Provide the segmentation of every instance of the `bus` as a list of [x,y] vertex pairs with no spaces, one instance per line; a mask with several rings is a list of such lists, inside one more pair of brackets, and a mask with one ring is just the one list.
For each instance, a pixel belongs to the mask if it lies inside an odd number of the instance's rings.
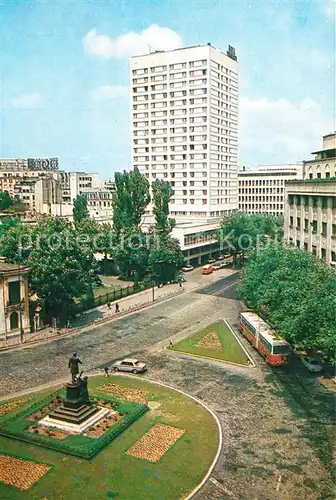
[[261,318],[256,313],[247,311],[240,314],[240,331],[256,349],[265,358],[266,362],[272,366],[279,366],[284,364],[288,361],[288,357],[292,350],[289,344],[283,339],[277,336],[275,331]]

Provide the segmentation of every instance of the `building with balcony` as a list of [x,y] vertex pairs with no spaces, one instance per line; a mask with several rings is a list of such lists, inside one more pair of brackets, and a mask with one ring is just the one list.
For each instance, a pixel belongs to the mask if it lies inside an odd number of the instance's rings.
[[0,257],[0,339],[6,340],[10,337],[30,332],[29,308],[28,287],[28,278],[29,268],[7,263]]
[[[208,44],[169,51],[159,51],[146,55],[131,57],[132,117],[132,165],[148,178],[150,184],[157,179],[163,179],[169,182],[175,192],[170,202],[170,212],[172,216],[199,217],[220,217],[237,209],[238,131],[238,64],[234,49],[230,45],[228,51],[224,53]],[[147,213],[151,213],[151,205]]]
[[305,172],[305,179],[300,181],[291,181],[286,183],[285,196],[285,220],[284,235],[285,241],[298,247],[303,248],[329,263],[336,268],[336,149],[335,141],[336,134],[331,134],[323,138],[324,150],[314,153],[315,160],[304,162]]
[[303,163],[296,164],[274,165],[261,166],[256,169],[246,169],[244,166],[238,173],[238,209],[249,214],[258,214],[262,213],[276,216],[284,214],[285,183],[290,180],[303,178]]
[[111,189],[111,185],[108,187],[102,187],[86,190],[84,194],[87,200],[87,206],[89,213],[90,217],[99,222],[112,223],[112,200],[114,191]]

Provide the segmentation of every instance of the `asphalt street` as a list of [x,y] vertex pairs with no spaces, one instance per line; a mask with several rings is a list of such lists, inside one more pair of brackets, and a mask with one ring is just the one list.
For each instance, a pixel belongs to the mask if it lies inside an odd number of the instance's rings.
[[100,369],[121,357],[131,355],[145,361],[149,368],[146,377],[183,390],[205,402],[219,417],[223,434],[223,447],[218,461],[209,481],[196,496],[196,500],[222,499],[263,500],[330,500],[334,498],[333,466],[334,410],[334,396],[295,359],[290,365],[280,369],[271,369],[245,339],[241,340],[255,362],[257,367],[240,367],[172,352],[165,349],[171,339],[175,341],[220,318],[226,318],[237,331],[239,313],[244,306],[237,299],[235,290],[239,277],[237,273],[219,280],[114,322],[73,336],[33,347],[0,354],[0,391],[2,395],[30,388],[68,376],[67,362],[70,355],[76,351],[83,362],[84,371]]

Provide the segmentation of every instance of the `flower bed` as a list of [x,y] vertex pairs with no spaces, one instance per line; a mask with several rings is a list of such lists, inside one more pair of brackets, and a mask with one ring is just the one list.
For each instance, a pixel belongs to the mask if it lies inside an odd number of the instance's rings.
[[158,424],[153,427],[125,453],[136,458],[143,459],[154,463],[159,461],[160,459],[179,438],[183,435],[185,430],[162,424]]
[[122,400],[142,402],[146,402],[146,399],[149,393],[149,392],[144,390],[122,386],[117,384],[109,383],[110,384],[105,384],[98,387],[98,390],[102,391],[105,393],[113,395],[122,399]]
[[34,484],[41,479],[42,476],[52,468],[46,465],[13,457],[14,456],[0,455],[0,481],[7,484],[15,487],[21,490],[27,490]]
[[196,346],[201,348],[210,349],[222,350],[222,347],[219,336],[217,332],[211,332],[207,334],[204,337],[196,343]]
[[68,434],[64,439],[60,439],[47,433],[32,432],[28,429],[37,425],[38,421],[43,415],[49,412],[45,408],[50,408],[62,393],[61,391],[38,401],[29,407],[13,415],[3,417],[0,421],[0,435],[17,439],[60,451],[67,454],[77,456],[86,459],[90,459],[95,455],[148,410],[147,405],[133,402],[121,402],[109,396],[104,396],[92,394],[92,398],[110,405],[122,417],[98,437],[93,439],[86,435],[78,435]]

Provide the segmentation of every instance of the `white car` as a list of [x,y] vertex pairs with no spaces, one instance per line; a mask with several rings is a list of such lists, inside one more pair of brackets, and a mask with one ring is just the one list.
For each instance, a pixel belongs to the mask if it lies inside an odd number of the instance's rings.
[[195,268],[191,265],[185,265],[187,266],[183,266],[181,269],[182,272],[188,272],[193,270]]
[[312,357],[308,356],[303,356],[300,358],[302,362],[310,372],[314,372],[317,373],[322,371],[323,369],[321,365],[318,360]]
[[125,359],[118,361],[115,362],[111,367],[112,370],[117,371],[115,372],[120,371],[131,372],[135,374],[140,373],[142,373],[147,370],[146,364],[140,362],[136,359],[126,358]]

